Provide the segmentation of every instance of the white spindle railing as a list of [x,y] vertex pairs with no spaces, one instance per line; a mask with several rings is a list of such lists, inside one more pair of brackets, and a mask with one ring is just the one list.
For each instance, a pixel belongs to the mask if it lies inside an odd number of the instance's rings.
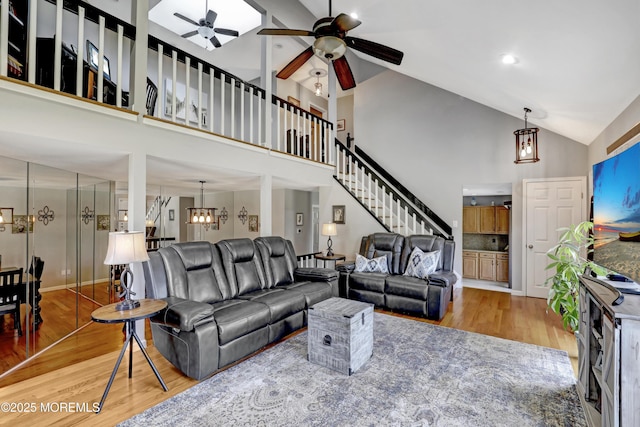
[[[91,97],[99,103],[108,103],[125,109],[135,103],[144,105],[145,100],[128,99],[125,95],[130,89],[125,79],[133,80],[133,73],[144,72],[157,88],[156,104],[153,109],[155,117],[251,143],[261,146],[272,140],[268,148],[314,161],[333,165],[341,160],[333,144],[335,133],[333,124],[304,110],[270,94],[268,99],[263,90],[153,37],[149,37],[149,70],[123,69],[123,64],[132,64],[132,59],[127,38],[133,45],[135,29],[129,24],[105,13],[93,5],[72,6],[60,0],[55,2],[55,8],[38,6],[40,0],[26,0],[28,4],[28,22],[24,22],[27,33],[25,63],[37,64],[36,47],[41,41],[36,36],[45,17],[51,22],[55,20],[55,26],[50,42],[52,58],[48,64],[50,71],[40,70],[34,65],[23,69],[29,73],[22,78],[34,84],[45,84],[57,91],[65,91],[79,97]],[[8,72],[9,41],[8,37],[9,1],[0,1],[0,75],[6,76]],[[265,136],[267,108],[275,108],[273,116],[275,129],[272,135]],[[97,57],[86,58],[87,40],[97,48]],[[75,75],[75,84],[63,85],[68,74]],[[76,26],[70,40],[63,26]],[[77,62],[70,68],[66,62],[71,55]],[[173,107],[165,109],[164,98]],[[88,61],[90,65],[89,76],[85,65]]]
[[348,191],[384,225],[388,230],[406,235],[413,234],[433,234],[433,229],[423,217],[417,214],[415,208],[401,198],[383,182],[379,181],[372,172],[367,170],[363,164],[348,151],[341,149],[336,152],[336,177]]

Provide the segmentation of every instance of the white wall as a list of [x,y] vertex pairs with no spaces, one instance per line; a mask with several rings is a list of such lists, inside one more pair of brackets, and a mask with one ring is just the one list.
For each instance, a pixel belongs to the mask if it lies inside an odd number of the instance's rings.
[[[542,129],[539,134],[540,163],[516,165],[513,131],[523,127],[523,120],[512,117],[444,90],[391,71],[386,71],[358,85],[354,91],[354,133],[357,145],[362,148],[445,221],[450,225],[455,220],[462,224],[462,185],[466,183],[512,183],[513,193],[513,245],[511,255],[514,289],[521,290],[522,228],[522,179],[587,175],[587,146]],[[347,226],[363,230],[348,236],[354,240],[346,247],[352,251],[358,249],[360,235],[383,230],[357,205],[347,213]],[[330,219],[329,204],[344,204],[333,190],[327,195],[326,188],[321,195],[321,222]],[[455,270],[461,272],[462,228],[452,229],[456,245]]]

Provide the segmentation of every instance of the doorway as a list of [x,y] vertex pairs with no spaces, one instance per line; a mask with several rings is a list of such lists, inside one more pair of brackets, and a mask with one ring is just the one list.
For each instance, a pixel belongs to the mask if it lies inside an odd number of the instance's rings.
[[510,255],[511,217],[511,210],[512,186],[510,182],[501,184],[476,184],[463,186],[463,219],[462,223],[463,235],[462,246],[463,264],[462,283],[463,287],[477,288],[511,293]]
[[551,276],[553,272],[545,269],[550,260],[547,255],[547,251],[557,243],[560,233],[558,229],[587,220],[587,207],[585,199],[586,189],[586,177],[562,178],[523,180],[523,224],[525,248],[523,254],[523,282],[525,283],[526,295],[530,297],[547,298],[549,287],[546,283],[547,278]]

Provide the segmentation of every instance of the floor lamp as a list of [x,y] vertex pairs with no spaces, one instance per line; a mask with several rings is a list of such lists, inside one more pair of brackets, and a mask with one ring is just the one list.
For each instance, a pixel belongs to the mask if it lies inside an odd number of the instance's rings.
[[328,236],[328,240],[327,244],[328,244],[327,252],[326,256],[333,256],[334,254],[332,250],[332,241],[331,236],[336,236],[337,234],[337,228],[335,223],[327,223],[322,225],[322,235],[327,236]]
[[107,253],[104,264],[109,265],[126,265],[120,276],[121,286],[123,290],[119,296],[125,299],[116,305],[116,310],[120,311],[133,309],[140,306],[139,301],[132,300],[131,296],[136,294],[130,290],[133,283],[133,272],[129,269],[129,264],[135,262],[141,262],[149,260],[146,248],[146,244],[145,233],[136,231],[124,231],[120,232],[110,232],[108,244]]

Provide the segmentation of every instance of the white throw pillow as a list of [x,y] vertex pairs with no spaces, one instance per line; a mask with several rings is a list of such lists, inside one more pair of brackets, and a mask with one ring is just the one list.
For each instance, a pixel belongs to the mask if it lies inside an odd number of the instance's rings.
[[434,273],[437,269],[440,257],[440,251],[424,252],[418,247],[413,249],[413,250],[409,258],[407,266],[404,275],[424,279],[428,279],[428,275]]
[[369,259],[361,255],[357,254],[356,257],[355,268],[354,272],[367,272],[388,273],[388,269],[387,260],[386,256],[382,256],[377,258]]

